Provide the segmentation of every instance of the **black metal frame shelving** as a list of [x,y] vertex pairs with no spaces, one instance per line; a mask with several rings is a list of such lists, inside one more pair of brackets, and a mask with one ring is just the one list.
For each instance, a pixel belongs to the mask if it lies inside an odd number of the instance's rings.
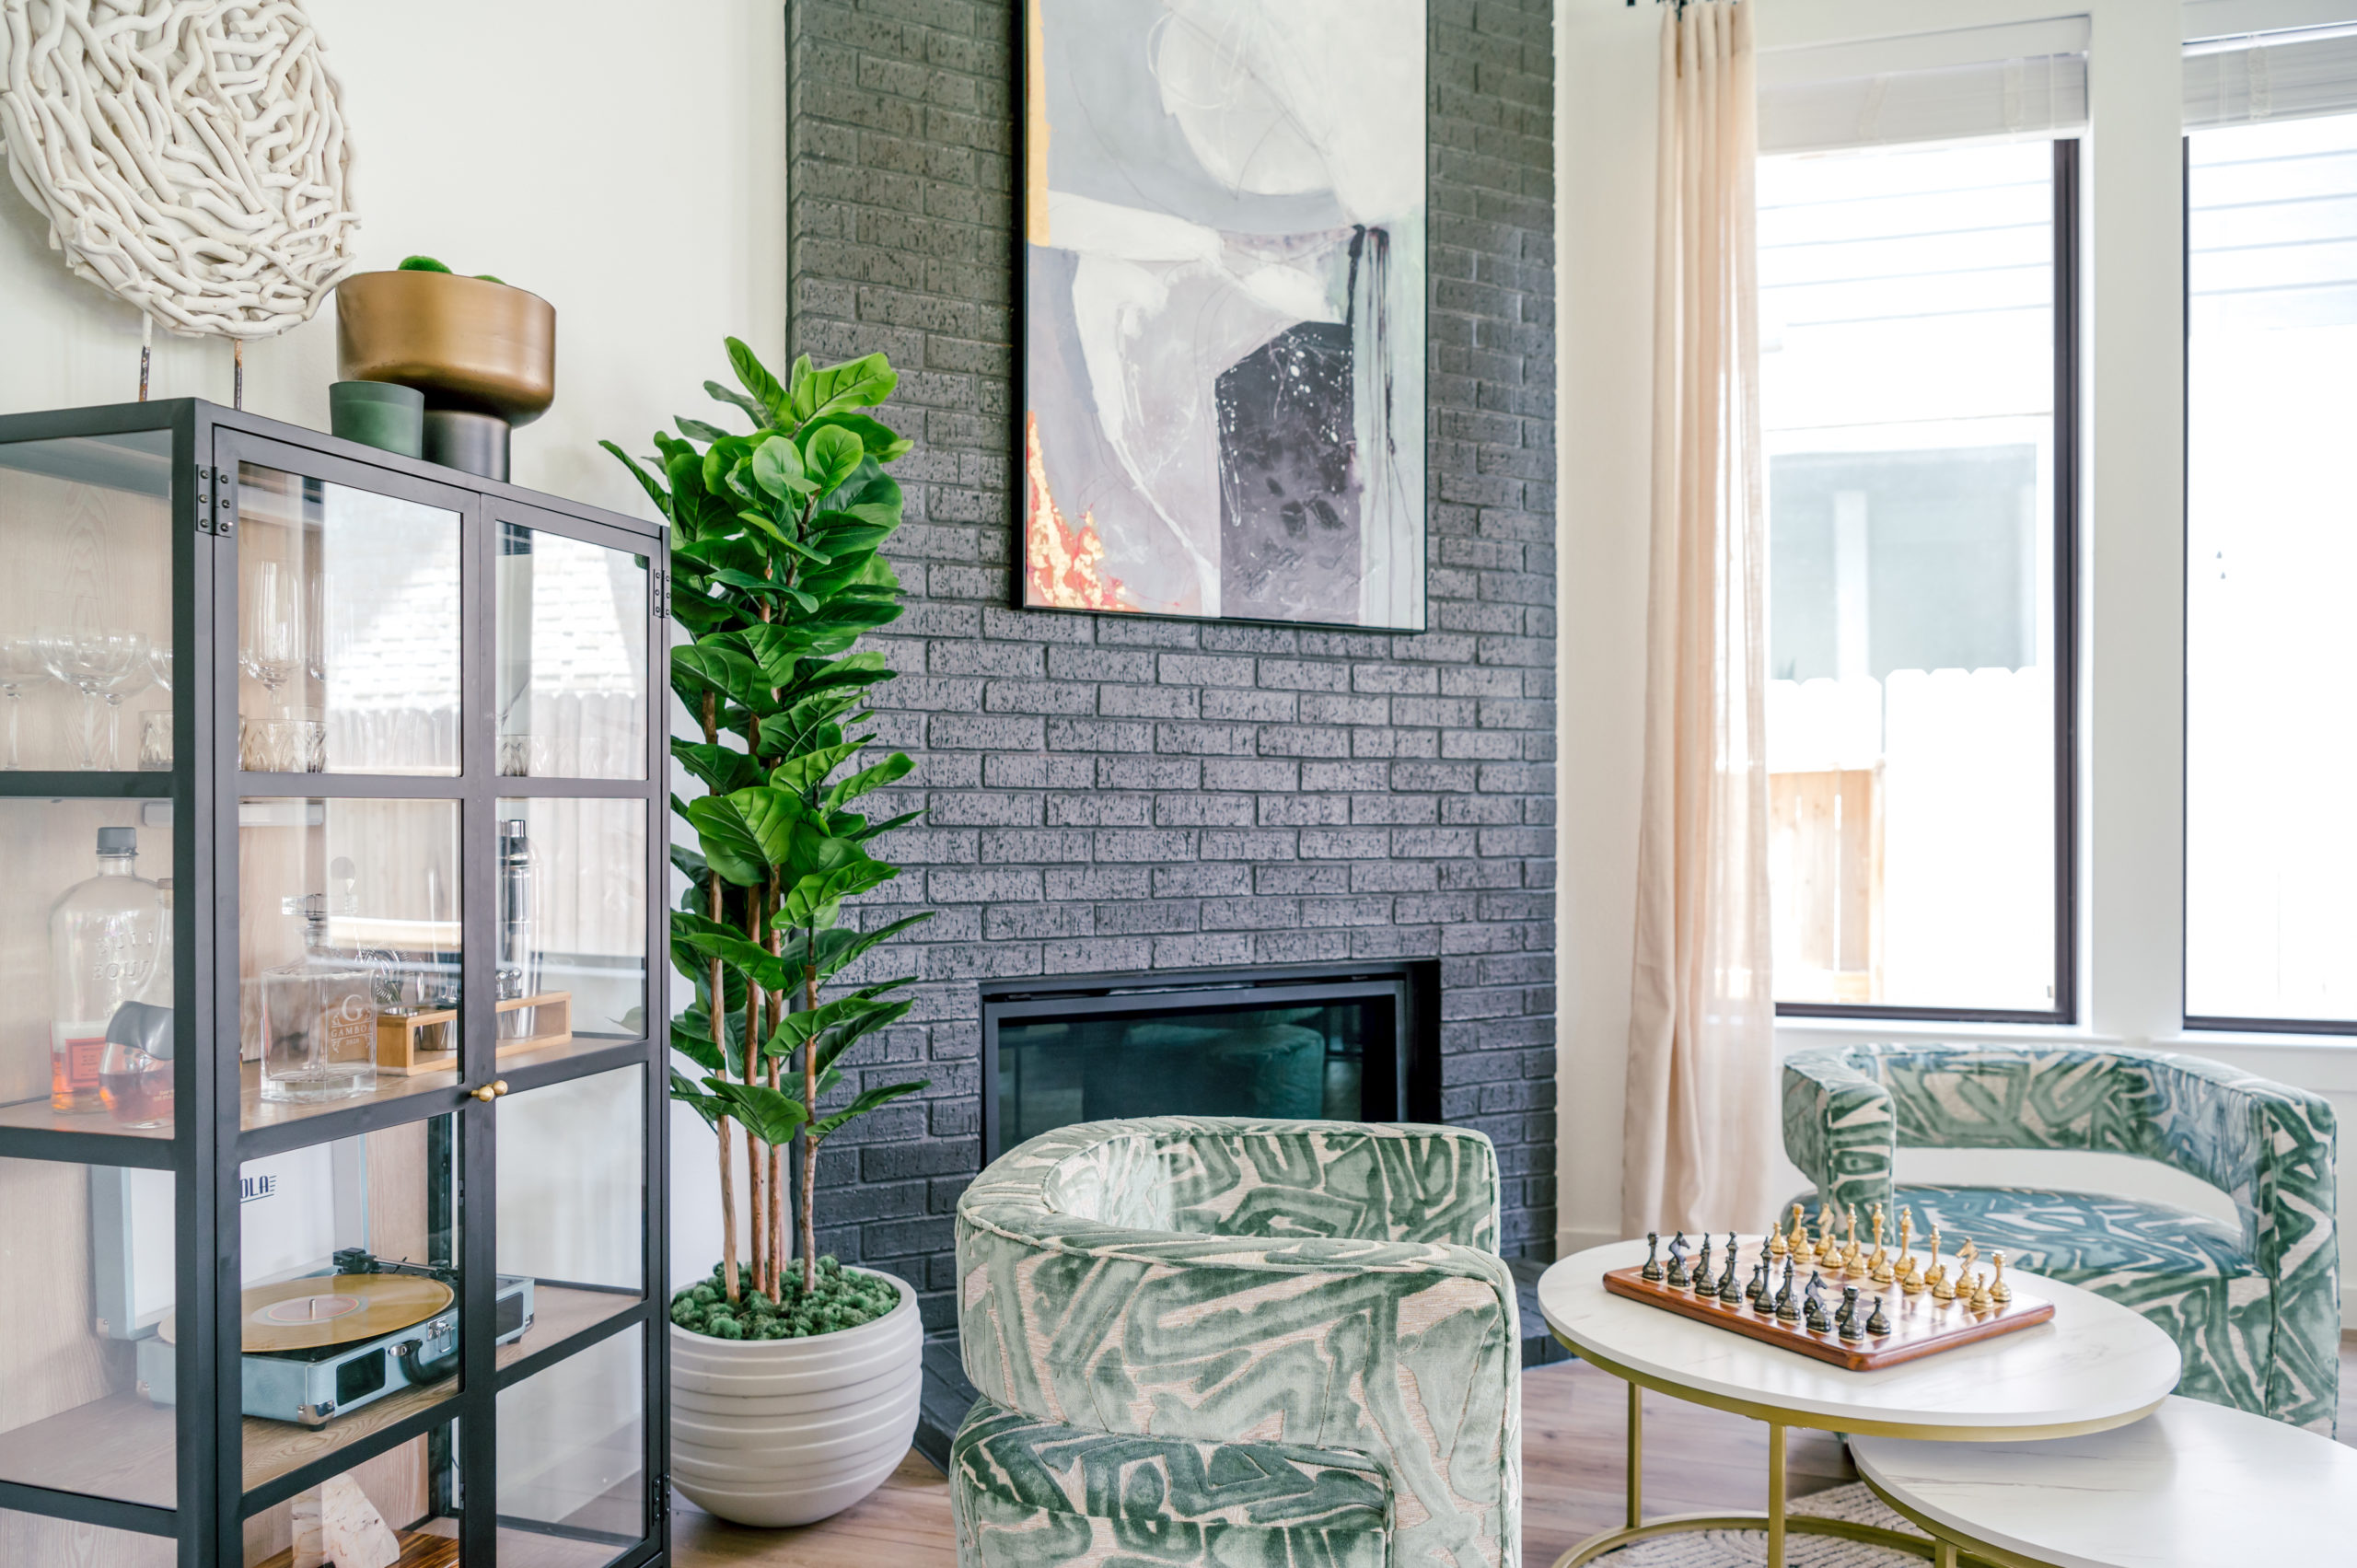
[[[500,1391],[622,1332],[643,1335],[643,1516],[638,1540],[599,1535],[622,1568],[668,1562],[667,1001],[668,547],[663,526],[493,482],[194,399],[0,416],[0,445],[168,431],[176,760],[172,772],[0,772],[0,799],[169,800],[174,820],[176,1015],[201,1024],[184,1032],[174,1066],[175,1121],[169,1138],[0,1123],[0,1158],[162,1169],[174,1173],[178,1334],[175,1508],[0,1480],[0,1507],[176,1539],[181,1568],[242,1562],[245,1519],[370,1458],[458,1422],[450,1464],[462,1501],[455,1510],[463,1562],[491,1565],[501,1528],[575,1535],[564,1527],[498,1516],[496,1403]],[[429,799],[455,802],[459,815],[462,994],[459,1072],[449,1086],[363,1099],[249,1129],[240,1115],[238,802],[251,796]],[[247,1488],[240,1400],[240,1165],[261,1156],[446,1116],[455,1135],[461,1362],[457,1391]],[[446,508],[460,517],[460,772],[448,777],[239,772],[237,648],[239,463]],[[556,1059],[502,1068],[496,1059],[493,936],[496,923],[495,822],[500,802],[529,797],[640,799],[645,803],[645,996],[638,1039],[580,1043]],[[633,1065],[644,1071],[640,1295],[632,1307],[499,1367],[493,1341],[498,1098],[478,1093],[499,1082],[517,1094]],[[633,781],[500,775],[494,701],[496,563],[504,523],[586,541],[644,559],[648,572],[646,776]]]

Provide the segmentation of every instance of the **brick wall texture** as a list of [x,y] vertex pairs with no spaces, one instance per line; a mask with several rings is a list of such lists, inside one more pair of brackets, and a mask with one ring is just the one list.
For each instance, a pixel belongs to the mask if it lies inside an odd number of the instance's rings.
[[1504,1250],[1544,1256],[1554,1237],[1555,371],[1550,0],[1430,0],[1429,631],[1411,636],[1011,610],[1019,499],[1013,463],[1016,63],[1010,0],[796,0],[789,6],[791,350],[825,361],[884,350],[901,374],[888,417],[918,445],[896,469],[910,504],[892,557],[910,595],[906,615],[877,641],[900,675],[880,696],[883,738],[918,761],[899,807],[931,813],[884,845],[904,876],[876,897],[940,912],[899,955],[924,981],[916,1013],[857,1064],[868,1083],[930,1075],[931,1089],[840,1135],[821,1162],[822,1245],[918,1283],[933,1328],[952,1321],[952,1209],[979,1162],[979,978],[1409,956],[1442,962],[1444,1118],[1492,1135],[1505,1170]]

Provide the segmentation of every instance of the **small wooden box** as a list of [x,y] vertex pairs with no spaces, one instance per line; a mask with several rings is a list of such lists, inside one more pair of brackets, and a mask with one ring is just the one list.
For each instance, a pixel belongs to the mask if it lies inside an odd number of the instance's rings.
[[[377,1071],[402,1075],[455,1070],[459,1064],[457,1046],[458,1010],[444,1009],[400,1015],[380,1013],[377,1023]],[[530,1009],[530,1034],[499,1041],[495,1051],[499,1058],[570,1042],[570,993],[558,992],[497,1002],[496,1012],[502,1016]]]

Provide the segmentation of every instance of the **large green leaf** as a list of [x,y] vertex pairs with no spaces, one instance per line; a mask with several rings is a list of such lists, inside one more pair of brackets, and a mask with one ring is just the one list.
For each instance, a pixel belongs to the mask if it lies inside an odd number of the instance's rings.
[[755,662],[741,651],[716,640],[706,640],[674,651],[670,659],[676,690],[684,677],[698,698],[688,703],[691,712],[699,705],[701,692],[707,689],[737,706],[749,706],[766,700],[771,689]]
[[721,1100],[702,1088],[674,1068],[670,1074],[670,1098],[692,1106],[708,1124],[716,1128],[725,1108]]
[[872,1088],[860,1094],[846,1107],[822,1118],[811,1125],[814,1141],[822,1140],[851,1121],[893,1100],[929,1087],[929,1080]]
[[790,1143],[808,1120],[808,1113],[799,1101],[764,1085],[749,1085],[716,1077],[707,1077],[704,1087],[725,1103],[727,1112],[741,1121],[757,1139],[772,1145]]
[[770,782],[773,787],[803,796],[818,788],[832,770],[858,753],[865,742],[842,744],[816,749],[787,759],[771,772]]
[[679,935],[679,940],[705,958],[716,958],[768,992],[791,992],[796,988],[801,977],[798,970],[733,930],[725,933],[704,932]]
[[687,815],[698,831],[705,857],[719,875],[740,887],[758,887],[765,884],[773,870],[784,870],[792,859],[795,829],[807,821],[796,800],[787,793],[757,785],[723,796],[710,796],[687,803]]
[[829,843],[840,845],[852,859],[827,870],[808,873],[795,879],[781,902],[778,917],[783,923],[798,926],[831,926],[840,920],[840,900],[866,891],[898,876],[898,867],[868,858],[845,840],[829,839]]
[[830,424],[807,430],[800,439],[805,481],[810,490],[822,494],[842,485],[858,470],[866,454],[859,436],[838,425]]
[[769,417],[767,409],[747,394],[726,387],[715,381],[706,380],[702,386],[708,395],[716,401],[727,403],[745,412],[758,427],[767,425]]
[[825,803],[829,807],[837,807],[900,779],[912,771],[913,763],[906,755],[895,753],[881,762],[863,770],[834,784],[826,795]]
[[598,444],[610,453],[627,468],[663,516],[668,519],[672,514],[671,494],[633,459],[611,440],[602,440]]
[[758,784],[760,776],[756,762],[744,751],[726,746],[685,741],[675,737],[671,742],[671,755],[713,794],[726,794]]
[[705,422],[680,415],[674,415],[674,424],[684,436],[696,440],[710,442],[725,439],[731,434]]
[[841,926],[821,928],[813,935],[797,930],[790,932],[782,947],[783,957],[791,969],[801,970],[815,961],[821,980],[830,979],[877,947],[909,929],[935,918],[930,911],[899,919],[873,931],[860,932]]
[[801,497],[815,494],[820,487],[807,470],[803,454],[793,441],[772,441],[763,445],[754,456],[752,469],[753,481],[766,493],[776,497]]
[[880,463],[896,459],[912,448],[914,443],[868,415],[850,412],[834,412],[817,417],[805,423],[799,434],[806,436],[815,427],[836,426],[847,430],[860,437],[868,458]]
[[766,423],[773,429],[784,430],[792,428],[795,420],[786,390],[748,345],[735,337],[728,337],[725,342],[731,366],[746,391],[767,413]]
[[875,354],[817,371],[798,391],[797,404],[807,401],[807,408],[798,405],[795,412],[804,421],[886,402],[897,386],[898,376],[883,354]]

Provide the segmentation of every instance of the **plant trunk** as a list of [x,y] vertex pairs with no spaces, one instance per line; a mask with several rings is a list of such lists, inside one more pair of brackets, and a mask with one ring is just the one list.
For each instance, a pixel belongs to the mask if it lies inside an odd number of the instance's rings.
[[[803,1047],[804,1098],[812,1117],[804,1129],[804,1162],[800,1192],[800,1214],[801,1273],[806,1297],[815,1292],[816,1255],[815,1221],[816,1159],[819,1141],[815,1134],[818,1106],[818,1071],[815,1038]],[[818,968],[813,961],[806,965],[806,1008],[815,1011],[818,1006]],[[811,954],[815,957],[815,928],[807,934]]]
[[[714,1121],[721,1164],[721,1190],[724,1224],[724,1283],[727,1301],[733,1306],[740,1300],[733,1166],[727,1116],[720,1115]],[[725,974],[724,961],[714,957],[709,963],[707,1013],[715,1052],[724,1074],[726,1069]],[[716,923],[725,922],[725,892],[719,874],[707,867],[709,917]],[[716,696],[707,691],[702,698],[701,720],[707,745],[718,743]]]
[[[771,1228],[766,1220],[770,1204],[768,1144],[754,1140],[749,1127],[748,1145],[753,1237],[752,1241],[756,1290],[774,1297],[776,1294],[778,1262],[770,1249]],[[756,1047],[761,1037],[763,990],[748,976],[745,1016],[744,1080],[749,1086],[761,1079],[761,1057],[765,1053]],[[745,898],[749,935],[758,946],[762,940],[763,923],[761,904],[749,889]]]
[[[768,1247],[772,1262],[773,1283],[772,1295],[782,1298],[786,1244],[784,1190],[785,1184],[785,1146],[771,1145],[767,1209],[762,1220],[769,1231]],[[780,896],[774,872],[768,880],[763,900],[769,923],[765,946],[773,956],[782,954],[782,935],[775,918]],[[786,994],[782,992],[768,994],[767,1010],[770,1038],[775,1040],[782,1024]],[[781,1066],[773,1054],[767,1056],[766,1083],[774,1091],[781,1087]]]

